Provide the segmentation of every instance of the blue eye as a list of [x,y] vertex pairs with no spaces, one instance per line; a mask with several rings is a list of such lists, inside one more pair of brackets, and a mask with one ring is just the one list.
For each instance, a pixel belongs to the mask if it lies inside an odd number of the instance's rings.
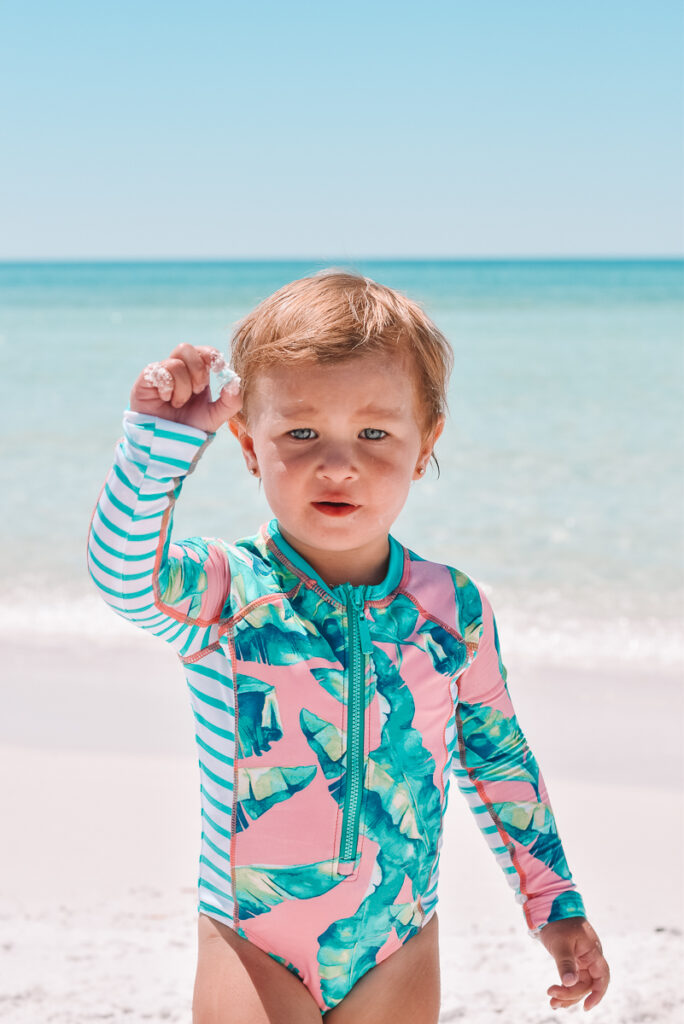
[[[297,435],[309,433],[316,433],[310,428],[296,428],[288,432],[289,436],[296,440],[310,440],[310,437],[305,437],[295,436]],[[364,428],[363,434],[370,432],[376,435],[384,435],[380,437],[375,436],[366,438],[369,440],[382,440],[385,435],[386,437],[386,432],[377,428]]]
[[304,438],[294,437],[297,433],[305,433],[308,431],[312,432],[310,428],[296,428],[288,432],[289,436],[293,436],[296,440],[307,440],[311,438]]

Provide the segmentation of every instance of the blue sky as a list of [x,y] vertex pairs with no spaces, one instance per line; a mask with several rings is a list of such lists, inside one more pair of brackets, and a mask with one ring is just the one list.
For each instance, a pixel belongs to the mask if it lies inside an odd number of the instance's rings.
[[680,0],[421,0],[348,0],[343,4],[278,0],[163,0],[0,0],[0,259],[67,258],[447,257],[680,254],[684,248],[682,51],[684,17]]

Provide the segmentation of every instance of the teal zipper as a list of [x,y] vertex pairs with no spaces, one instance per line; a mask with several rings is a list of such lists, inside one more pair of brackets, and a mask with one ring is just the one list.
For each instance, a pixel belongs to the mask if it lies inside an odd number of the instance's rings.
[[339,857],[340,862],[355,862],[357,851],[360,811],[364,772],[365,667],[365,655],[371,653],[373,649],[367,622],[364,613],[363,593],[354,590],[351,584],[343,584],[347,594],[347,609],[349,633],[347,736],[346,787]]

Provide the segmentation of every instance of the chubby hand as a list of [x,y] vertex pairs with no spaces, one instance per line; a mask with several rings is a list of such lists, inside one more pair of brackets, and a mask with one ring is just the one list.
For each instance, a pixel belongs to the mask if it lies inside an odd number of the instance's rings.
[[199,428],[207,432],[214,432],[241,409],[242,401],[239,377],[225,385],[216,400],[212,403],[209,385],[210,369],[220,370],[225,363],[217,349],[206,346],[195,346],[185,343],[176,347],[168,358],[159,363],[150,364],[141,371],[133,386],[130,397],[130,409]]
[[551,922],[544,926],[539,934],[540,940],[556,962],[562,984],[551,986],[547,991],[552,1009],[572,1006],[587,996],[583,1007],[586,1012],[600,1002],[608,986],[610,978],[609,966],[604,958],[600,941],[595,931],[585,917],[570,917]]

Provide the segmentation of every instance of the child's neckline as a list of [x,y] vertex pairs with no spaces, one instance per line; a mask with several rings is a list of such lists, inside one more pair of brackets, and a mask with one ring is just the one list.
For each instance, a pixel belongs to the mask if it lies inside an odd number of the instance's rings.
[[337,602],[345,604],[349,590],[362,596],[364,601],[383,599],[398,588],[402,578],[404,566],[404,547],[389,533],[390,554],[388,567],[384,580],[375,585],[354,585],[347,583],[332,586],[328,585],[302,555],[287,542],[280,531],[277,518],[272,518],[262,529],[280,551],[300,574],[314,582]]

